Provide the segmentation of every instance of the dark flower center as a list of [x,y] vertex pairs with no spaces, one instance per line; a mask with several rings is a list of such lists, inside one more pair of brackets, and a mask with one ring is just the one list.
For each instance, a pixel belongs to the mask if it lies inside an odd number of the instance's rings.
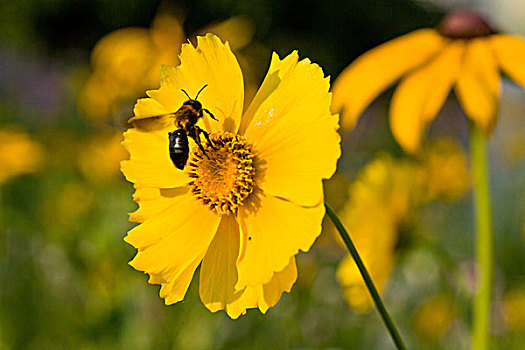
[[479,13],[464,11],[455,11],[447,14],[438,27],[438,30],[442,36],[454,39],[469,39],[479,37],[487,36],[495,33],[495,31],[491,28],[483,17]]

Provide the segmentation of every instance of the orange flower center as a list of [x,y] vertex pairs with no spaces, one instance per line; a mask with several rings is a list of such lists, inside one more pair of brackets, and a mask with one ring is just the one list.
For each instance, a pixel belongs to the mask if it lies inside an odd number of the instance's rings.
[[253,190],[255,185],[254,177],[255,173],[253,162],[254,156],[250,146],[242,136],[230,133],[210,134],[213,146],[207,143],[203,146],[205,154],[198,148],[193,154],[188,164],[188,172],[192,180],[189,184],[193,194],[214,212],[220,215],[234,213]]

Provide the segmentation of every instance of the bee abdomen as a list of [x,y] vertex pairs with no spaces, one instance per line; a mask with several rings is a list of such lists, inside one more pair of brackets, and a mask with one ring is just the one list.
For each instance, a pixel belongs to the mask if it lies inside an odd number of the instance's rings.
[[179,129],[168,133],[169,137],[169,149],[170,157],[173,163],[178,169],[183,170],[188,158],[189,152],[189,147],[188,138],[186,133],[183,129]]

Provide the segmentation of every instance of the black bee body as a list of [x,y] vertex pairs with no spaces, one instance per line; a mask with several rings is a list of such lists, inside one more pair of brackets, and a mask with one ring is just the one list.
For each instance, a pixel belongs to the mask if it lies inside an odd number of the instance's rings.
[[203,153],[203,154],[207,156],[200,140],[200,134],[203,134],[209,144],[213,147],[212,143],[207,132],[196,125],[199,119],[203,117],[203,112],[207,112],[212,119],[217,120],[210,111],[202,107],[202,104],[196,99],[200,93],[207,85],[204,85],[199,91],[194,100],[183,90],[182,90],[190,100],[185,101],[181,107],[174,114],[176,120],[175,123],[178,129],[173,132],[168,132],[169,140],[169,151],[171,160],[178,169],[183,170],[189,155],[189,143],[188,136],[194,140]]
[[201,103],[196,100],[191,99],[184,102],[183,104],[175,114],[176,124],[179,128],[188,130],[187,129],[195,125],[198,121],[198,119],[203,117],[203,112],[204,110]]
[[175,166],[179,169],[183,169],[187,161],[189,153],[189,148],[188,137],[186,133],[183,129],[179,129],[168,133],[169,137],[169,151],[170,157]]

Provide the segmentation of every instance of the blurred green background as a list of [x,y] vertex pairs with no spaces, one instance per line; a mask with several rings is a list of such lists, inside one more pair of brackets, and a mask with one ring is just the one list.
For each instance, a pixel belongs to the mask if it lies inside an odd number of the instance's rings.
[[[118,162],[127,156],[118,144],[135,100],[155,85],[158,63],[176,63],[182,39],[211,30],[230,40],[245,73],[247,96],[252,95],[265,73],[273,50],[283,56],[294,50],[320,64],[332,80],[357,56],[381,43],[417,28],[435,26],[447,10],[461,8],[480,10],[503,31],[525,34],[522,21],[525,5],[520,1],[418,1],[399,0],[301,1],[293,0],[213,1],[131,1],[27,1],[0,2],[0,157],[5,163],[0,163],[0,349],[392,349],[391,341],[375,310],[360,313],[346,303],[335,270],[345,255],[329,222],[310,253],[298,255],[299,278],[295,286],[264,316],[256,309],[234,321],[221,312],[212,315],[200,302],[196,283],[192,283],[184,301],[168,307],[158,295],[159,286],[147,284],[147,277],[126,265],[136,251],[121,240],[132,225],[125,214],[137,208],[131,199],[132,187],[120,174]],[[474,283],[471,194],[467,187],[447,200],[420,201],[406,209],[395,228],[397,240],[391,275],[384,289],[384,300],[410,349],[464,349],[470,345],[470,300]],[[496,237],[496,272],[493,318],[494,349],[524,349],[525,338],[525,92],[505,79],[498,123],[490,142],[494,222]],[[389,158],[389,164],[413,164],[391,137],[387,115],[390,91],[373,103],[353,131],[342,131],[343,153],[336,176],[326,183],[327,201],[339,211],[347,205],[353,182],[363,180],[367,165]],[[430,130],[430,140],[452,139],[456,148],[468,152],[467,123],[452,95]],[[121,28],[140,27],[129,35],[114,36],[112,44],[102,45],[101,39]],[[139,74],[138,67],[155,68]],[[367,210],[372,216],[380,207]],[[118,64],[108,61],[119,56]]]

